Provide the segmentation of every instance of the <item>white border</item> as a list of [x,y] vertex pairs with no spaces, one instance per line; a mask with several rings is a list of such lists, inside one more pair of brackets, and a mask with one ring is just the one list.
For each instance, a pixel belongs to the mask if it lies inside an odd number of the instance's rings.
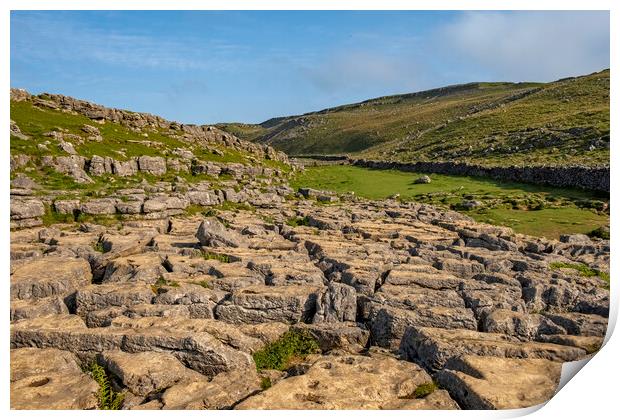
[[[551,401],[542,408],[521,410],[485,412],[464,411],[460,412],[381,412],[367,411],[360,413],[321,411],[208,412],[118,412],[114,413],[96,412],[27,412],[9,411],[9,324],[8,320],[9,308],[9,143],[7,134],[9,121],[9,102],[6,98],[1,104],[3,135],[2,195],[3,203],[0,216],[3,242],[1,242],[3,263],[0,268],[5,287],[2,310],[6,317],[2,325],[1,343],[3,347],[1,368],[3,381],[1,399],[2,407],[10,417],[27,418],[43,416],[50,419],[73,418],[86,415],[96,417],[108,415],[139,418],[171,416],[225,418],[231,417],[250,419],[263,418],[288,419],[293,415],[296,419],[321,417],[344,418],[351,416],[389,416],[393,418],[449,418],[470,419],[515,417],[533,412],[529,418],[540,419],[548,418],[559,419],[605,419],[615,417],[619,399],[616,385],[619,369],[620,344],[616,334],[610,336],[616,321],[619,301],[616,252],[612,253],[611,281],[612,285],[612,304],[607,342],[603,349],[571,380],[560,391]],[[413,1],[385,0],[378,2],[363,0],[295,0],[291,1],[273,0],[246,0],[210,1],[188,0],[56,0],[5,0],[0,3],[2,11],[0,19],[0,43],[2,62],[0,78],[6,96],[10,87],[9,68],[10,46],[10,10],[132,10],[145,9],[168,10],[261,10],[348,10],[352,9],[369,10],[611,10],[611,66],[615,69],[617,64],[618,14],[620,2],[609,0],[591,0],[587,1],[567,0],[468,0],[423,0]],[[618,125],[613,113],[618,109],[616,77],[611,78],[611,107],[612,157]],[[617,200],[617,190],[614,186],[611,196],[612,222],[612,237],[616,238]],[[618,177],[612,167],[611,182],[615,186]]]

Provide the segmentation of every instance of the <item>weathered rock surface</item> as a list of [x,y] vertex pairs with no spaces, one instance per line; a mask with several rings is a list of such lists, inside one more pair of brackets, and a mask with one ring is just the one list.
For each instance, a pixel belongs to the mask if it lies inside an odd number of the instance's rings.
[[10,403],[11,409],[61,409],[65,410],[74,409],[94,409],[98,407],[98,384],[88,375],[82,372],[71,352],[52,349],[27,348],[12,349],[10,353],[11,365],[11,376],[10,381],[11,399]]
[[88,262],[80,258],[47,257],[25,263],[15,268],[11,276],[11,299],[21,299],[42,298],[53,296],[68,297],[79,289],[90,284],[92,277],[91,270]]
[[45,317],[34,320],[21,320],[13,325],[11,333],[11,345],[16,348],[33,346],[43,348],[51,347],[83,354],[95,354],[108,350],[119,350],[130,353],[153,351],[169,353],[194,370],[211,377],[219,373],[246,366],[252,366],[253,362],[250,356],[224,344],[209,333],[181,331],[153,326],[142,329],[114,328],[87,328],[81,320],[74,315]]
[[446,364],[445,369],[439,372],[436,377],[439,385],[448,391],[461,407],[469,409],[509,409],[524,408],[544,403],[553,397],[559,383],[561,371],[561,363],[538,359],[511,359],[465,355],[451,360]]
[[237,247],[242,243],[242,238],[236,232],[229,230],[220,222],[214,218],[208,218],[201,223],[196,234],[196,236],[202,245],[213,247],[224,246]]
[[187,368],[176,358],[170,354],[148,351],[137,353],[127,353],[119,351],[104,351],[100,357],[101,365],[118,378],[123,385],[134,395],[145,397],[154,392],[159,392],[172,386],[182,380],[201,380],[201,375]]
[[305,374],[284,379],[262,393],[248,398],[234,408],[239,409],[390,409],[405,408],[428,409],[457,409],[458,407],[446,392],[436,391],[423,399],[416,400],[414,393],[418,386],[432,382],[431,376],[415,364],[399,361],[392,357],[373,353],[371,356],[350,355],[344,356],[325,356],[316,358]]
[[216,314],[218,318],[231,323],[259,323],[273,321],[293,323],[311,320],[316,310],[317,295],[323,290],[315,286],[293,286],[252,286],[233,292],[230,300],[223,303],[216,308]]
[[[433,409],[521,407],[542,402],[553,394],[557,367],[561,362],[579,359],[600,349],[607,326],[609,291],[601,278],[580,276],[576,270],[551,270],[553,261],[586,264],[606,273],[609,269],[609,242],[576,238],[563,242],[524,237],[504,228],[478,224],[465,216],[424,205],[388,200],[377,202],[341,197],[346,204],[317,205],[314,199],[325,193],[306,192],[313,200],[290,199],[291,190],[281,186],[257,187],[255,169],[246,165],[208,164],[227,174],[216,189],[211,179],[192,184],[180,176],[174,182],[142,183],[119,190],[115,196],[59,200],[14,189],[12,226],[25,222],[11,233],[11,352],[24,351],[24,366],[15,364],[12,374],[18,376],[29,359],[40,365],[39,352],[58,352],[83,365],[95,359],[113,376],[116,389],[127,394],[123,409],[339,408]],[[94,408],[90,378],[79,372],[66,381],[77,400],[70,400],[54,379],[41,402],[36,402],[24,376],[15,380],[13,406]],[[251,355],[291,330],[315,339],[321,354],[292,359],[286,371],[257,371]],[[114,177],[117,160],[90,159],[89,175]],[[41,223],[48,206],[68,215],[66,223],[45,228],[24,226]],[[136,157],[123,161],[131,171],[158,171],[157,160],[139,165]],[[166,171],[189,164],[192,174],[200,164],[178,153],[179,163],[165,159]],[[431,376],[445,387],[416,399],[416,387],[431,382]],[[224,202],[240,203],[236,205],[199,209]],[[288,198],[282,202],[270,194]],[[246,207],[255,198],[256,207]]]
[[534,342],[522,342],[510,336],[490,333],[481,333],[476,331],[455,329],[455,330],[419,327],[408,327],[402,340],[400,350],[407,359],[418,363],[431,370],[443,369],[447,361],[455,357],[468,355],[489,356],[508,358],[523,358],[544,359],[559,362],[575,360],[585,357],[586,353],[583,349],[567,346]]

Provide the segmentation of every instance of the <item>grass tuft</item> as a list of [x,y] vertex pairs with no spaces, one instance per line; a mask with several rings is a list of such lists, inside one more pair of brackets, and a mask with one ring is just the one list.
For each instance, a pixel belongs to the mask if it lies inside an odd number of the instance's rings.
[[413,395],[416,399],[424,398],[434,392],[437,388],[436,384],[433,382],[428,382],[420,385],[415,388]]
[[608,285],[605,287],[609,288],[610,282],[610,274],[590,267],[585,264],[579,263],[574,263],[554,262],[548,265],[552,269],[569,269],[576,270],[580,276],[585,277],[597,277],[604,281]]
[[295,358],[304,357],[310,354],[321,352],[318,342],[306,331],[296,331],[290,330],[275,341],[267,345],[262,349],[256,352],[252,355],[258,370],[268,369],[281,370],[286,370],[289,366],[290,361]]
[[264,390],[269,389],[272,385],[271,379],[268,377],[262,377],[261,380],[261,389]]

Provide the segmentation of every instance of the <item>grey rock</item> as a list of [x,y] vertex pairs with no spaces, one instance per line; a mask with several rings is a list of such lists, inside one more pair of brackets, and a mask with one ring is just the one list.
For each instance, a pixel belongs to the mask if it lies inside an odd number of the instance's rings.
[[191,204],[195,204],[203,206],[210,206],[219,204],[220,200],[218,196],[214,193],[209,191],[190,191],[186,194],[188,199]]
[[132,176],[137,174],[138,170],[138,164],[136,159],[132,159],[125,161],[113,160],[111,164],[112,166],[112,171],[114,175],[123,176]]
[[239,234],[232,230],[227,229],[223,224],[213,217],[209,217],[202,221],[196,233],[196,237],[203,246],[216,247],[221,246],[240,247],[243,243],[243,238]]
[[144,397],[171,387],[183,379],[200,380],[201,375],[187,368],[172,355],[159,352],[148,351],[136,353],[127,353],[116,350],[102,352],[99,359],[104,367],[119,379],[122,384],[129,389],[132,394]]
[[69,352],[53,349],[26,348],[12,349],[10,355],[11,362],[10,403],[11,409],[19,410],[26,409],[30,410],[37,409],[51,410],[56,409],[69,410],[74,409],[98,409],[98,401],[97,397],[98,385],[90,376],[82,372],[75,359]]
[[154,293],[149,285],[139,284],[131,284],[114,283],[102,285],[92,285],[84,287],[77,291],[76,296],[76,313],[81,316],[85,316],[90,312],[108,308],[112,306],[121,307],[129,306],[144,303],[151,303],[154,297]]
[[104,174],[113,174],[113,159],[106,157],[105,158],[95,155],[94,154],[88,163],[88,172],[92,175],[96,176],[100,176]]
[[140,171],[154,175],[162,175],[166,173],[166,161],[163,157],[143,156],[138,157],[138,167]]
[[329,284],[327,291],[320,296],[317,300],[316,308],[316,312],[314,316],[313,323],[319,323],[324,322],[328,323],[335,322],[353,322],[356,320],[357,306],[357,293],[353,287],[343,284],[333,282]]
[[32,189],[37,189],[41,186],[35,182],[30,178],[23,174],[19,174],[11,180],[11,188]]
[[431,183],[431,179],[429,176],[425,175],[423,175],[415,180],[414,183],[417,184],[427,184]]
[[34,199],[11,199],[10,204],[10,216],[12,220],[17,220],[34,218],[42,216],[45,212],[45,208],[42,202],[38,200]]
[[56,200],[54,203],[54,208],[57,213],[64,214],[74,214],[76,211],[81,209],[81,204],[79,200]]
[[117,200],[110,198],[103,198],[101,199],[93,199],[82,203],[80,209],[82,213],[90,215],[108,215],[116,213],[116,208]]
[[230,301],[226,301],[217,306],[215,312],[218,319],[237,324],[253,324],[274,321],[293,324],[299,322],[311,320],[315,312],[317,296],[322,292],[322,287],[312,286],[262,286],[258,285],[244,288],[233,292]]
[[58,316],[19,321],[13,324],[11,331],[11,346],[15,348],[36,346],[42,348],[52,347],[80,354],[92,354],[110,350],[119,350],[130,353],[149,351],[163,352],[174,355],[177,359],[187,366],[211,378],[219,373],[241,368],[255,368],[251,356],[224,344],[209,333],[169,329],[153,325],[142,329],[114,327],[100,328],[87,328],[77,315]]
[[90,266],[86,261],[80,258],[48,257],[23,263],[13,271],[11,277],[11,299],[23,299],[42,298],[53,296],[67,297],[83,287],[90,284],[92,276]]

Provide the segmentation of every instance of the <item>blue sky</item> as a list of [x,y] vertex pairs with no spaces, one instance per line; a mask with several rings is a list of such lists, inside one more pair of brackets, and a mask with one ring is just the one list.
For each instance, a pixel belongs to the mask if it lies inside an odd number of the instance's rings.
[[568,76],[590,73],[609,67],[609,12],[353,12],[132,11],[12,11],[11,16],[11,86],[25,88],[33,93],[49,92],[60,93],[115,107],[151,113],[186,123],[208,123],[233,121],[260,122],[272,117],[302,113],[380,96],[473,81],[549,81]]

